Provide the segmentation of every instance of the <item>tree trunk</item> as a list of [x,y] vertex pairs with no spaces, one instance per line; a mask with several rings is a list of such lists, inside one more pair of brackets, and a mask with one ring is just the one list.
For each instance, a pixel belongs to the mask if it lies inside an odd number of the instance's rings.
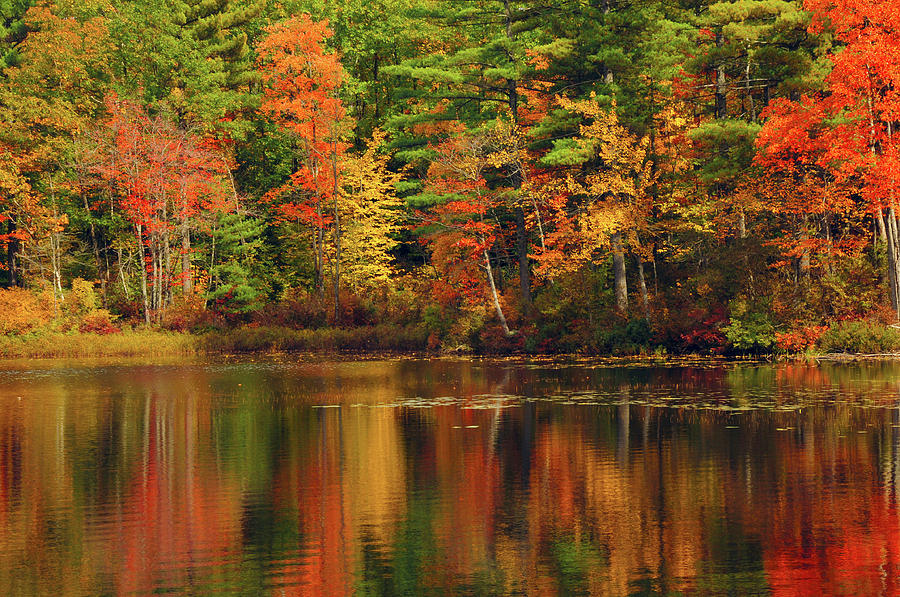
[[646,283],[643,263],[641,257],[637,254],[635,254],[637,265],[639,280],[639,287],[641,295],[644,317],[649,321],[650,316],[648,292]]
[[[520,295],[523,311],[529,311],[532,299],[530,288],[530,263],[528,255],[528,236],[523,206],[520,201],[516,209],[517,250],[520,288]],[[519,114],[518,109],[518,81],[514,79],[506,79],[507,88],[506,93],[516,135],[518,135]],[[504,0],[505,22],[505,31],[507,39],[511,41],[515,39],[516,35],[513,29],[513,9],[509,0]],[[523,168],[521,163],[514,164],[513,187],[518,198],[523,184]]]
[[751,122],[757,122],[757,113],[754,98],[752,94],[750,77],[751,67],[751,59],[750,46],[748,42],[746,45],[747,58],[745,68],[745,85],[746,93],[750,106],[750,112]]
[[809,275],[811,260],[810,253],[807,241],[809,240],[808,223],[808,218],[804,216],[801,224],[800,237],[803,246],[799,262],[799,270],[802,278],[807,279]]
[[[488,278],[492,301],[496,312],[500,321],[502,329],[507,336],[512,335],[501,307],[495,283],[489,256],[487,249],[483,249],[483,254],[485,262],[486,273]],[[482,243],[484,242],[482,238]]]
[[87,196],[82,194],[83,203],[89,223],[89,227],[92,251],[93,252],[101,285],[101,293],[104,305],[106,301],[106,290],[109,278],[109,266],[104,267],[104,262],[100,254],[99,243],[93,218],[88,201]]
[[[19,285],[19,279],[17,273],[17,263],[18,241],[10,236],[7,242],[7,267],[9,274],[9,287],[15,287]],[[9,235],[15,234],[17,227],[14,219],[9,219],[8,230]]]
[[150,307],[151,311],[156,312],[160,303],[159,268],[159,252],[158,240],[155,233],[151,233],[150,249],[151,269],[150,283],[151,287]]
[[524,211],[521,205],[516,211],[517,246],[520,288],[520,294],[522,303],[523,311],[530,309],[531,303],[530,280],[530,265],[528,251],[528,238]]
[[130,298],[130,294],[124,270],[123,258],[122,253],[122,248],[118,247],[117,251],[119,275],[123,289],[124,294],[126,298]]
[[324,236],[325,234],[323,222],[324,215],[322,205],[321,195],[316,202],[317,217],[316,240],[315,242],[316,246],[316,286],[319,293],[324,297],[325,286],[324,275]]
[[333,145],[331,161],[333,180],[333,208],[334,226],[335,260],[333,270],[333,281],[334,319],[335,325],[340,325],[340,298],[339,293],[340,289],[341,243],[341,229],[338,197],[339,193],[336,149]]
[[611,241],[613,260],[614,278],[614,282],[617,310],[622,314],[627,314],[628,308],[628,293],[627,288],[625,259],[623,246],[621,232],[616,232],[611,237]]
[[172,253],[169,235],[166,231],[163,235],[163,249],[161,257],[161,269],[160,310],[158,321],[161,321],[161,309],[167,307],[171,302],[171,298],[172,286],[170,282],[170,274],[173,270],[172,263]]
[[142,228],[139,223],[136,227],[136,233],[139,252],[139,268],[141,272],[141,288],[145,323],[150,324],[150,299],[148,291],[147,268],[142,233]]
[[[715,97],[715,119],[723,119],[727,117],[726,89],[727,91],[725,70],[723,64],[719,64],[716,68]],[[721,48],[724,44],[724,35],[720,32],[715,34],[715,44],[717,48]]]
[[184,297],[189,297],[192,291],[191,249],[190,230],[187,218],[184,218],[182,225],[181,243],[182,273],[182,289]]
[[892,206],[887,213],[887,221],[885,225],[887,242],[888,272],[888,278],[891,298],[893,307],[898,321],[900,321],[900,259],[898,259],[898,232],[895,210]]

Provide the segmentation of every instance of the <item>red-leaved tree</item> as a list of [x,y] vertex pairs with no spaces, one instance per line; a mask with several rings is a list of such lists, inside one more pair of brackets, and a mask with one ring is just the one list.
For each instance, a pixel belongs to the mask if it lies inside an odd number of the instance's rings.
[[228,167],[216,142],[179,127],[163,115],[151,116],[138,104],[112,96],[107,99],[108,119],[92,133],[95,155],[92,169],[108,186],[114,209],[118,209],[131,224],[141,263],[141,288],[145,321],[150,322],[154,314],[159,320],[162,310],[171,302],[173,285],[180,285],[186,295],[192,290],[191,253],[191,235],[198,217],[204,212],[227,209],[229,194],[225,183]]

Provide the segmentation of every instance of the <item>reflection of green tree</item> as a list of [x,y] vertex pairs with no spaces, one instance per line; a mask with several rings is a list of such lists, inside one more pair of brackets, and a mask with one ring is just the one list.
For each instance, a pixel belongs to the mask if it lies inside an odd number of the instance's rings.
[[669,590],[664,587],[670,580],[666,578],[660,578],[657,573],[646,568],[642,568],[638,571],[638,578],[629,582],[629,597],[674,597],[684,595],[682,591]]
[[384,548],[371,533],[364,531],[360,537],[362,555],[361,564],[361,570],[357,574],[359,580],[356,585],[356,593],[360,595],[390,595],[394,593],[394,581],[391,561]]
[[245,507],[242,522],[243,545],[240,572],[241,594],[255,594],[279,571],[272,569],[276,566],[283,566],[283,563],[297,558],[298,549],[303,543],[303,538],[299,530],[298,511],[296,507],[276,509],[270,500],[265,500],[251,507]]
[[432,492],[414,495],[409,504],[406,519],[400,524],[392,550],[393,558],[389,558],[371,538],[364,540],[362,566],[357,587],[357,595],[439,595],[443,593],[428,584],[429,565],[441,562],[433,530],[433,519],[437,510],[437,499]]
[[748,595],[768,595],[770,592],[764,568],[762,548],[759,541],[747,536],[743,531],[741,521],[729,520],[717,515],[710,523],[709,534],[709,551],[711,558],[701,562],[697,580],[697,587],[700,593],[706,594],[743,596]]
[[594,545],[588,541],[568,538],[556,540],[551,544],[549,552],[550,562],[559,587],[560,594],[567,595],[590,595],[590,579],[598,574],[600,570],[608,567],[608,558]]
[[276,581],[280,571],[275,568],[294,559],[305,542],[300,530],[298,503],[276,504],[272,493],[278,470],[307,470],[315,456],[321,423],[315,411],[305,406],[276,408],[258,397],[265,389],[265,380],[244,377],[243,390],[246,394],[235,398],[236,404],[214,411],[212,435],[215,439],[215,453],[223,472],[232,477],[242,479],[247,497],[242,518],[243,551],[240,572],[241,594],[257,594],[261,587]]
[[728,370],[725,375],[725,384],[733,401],[733,406],[744,406],[753,402],[753,398],[763,392],[768,395],[776,384],[776,370],[772,367],[739,366]]
[[275,409],[269,404],[256,398],[252,384],[245,382],[244,387],[250,398],[239,398],[235,407],[218,409],[214,414],[213,431],[217,458],[224,471],[242,480],[247,491],[254,493],[266,492],[270,487],[276,470],[282,467],[300,466],[297,460],[311,459],[314,455],[320,426],[315,410],[305,407],[287,407]]
[[406,518],[399,526],[394,543],[390,548],[380,543],[370,534],[363,532],[361,569],[357,573],[358,581],[355,588],[355,594],[368,596],[397,595],[409,596],[476,595],[485,597],[506,594],[503,576],[495,562],[482,562],[473,573],[465,577],[448,577],[448,571],[440,569],[446,558],[441,552],[435,536],[435,517],[442,512],[436,491],[428,491],[417,494],[410,502]]
[[462,582],[454,588],[454,593],[460,595],[470,595],[482,597],[488,597],[505,595],[509,594],[505,589],[504,576],[501,570],[492,562],[482,562],[469,578]]

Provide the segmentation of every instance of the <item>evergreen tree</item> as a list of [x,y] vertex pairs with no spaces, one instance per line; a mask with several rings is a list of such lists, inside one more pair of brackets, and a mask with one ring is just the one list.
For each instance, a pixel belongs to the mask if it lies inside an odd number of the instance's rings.
[[0,72],[10,66],[15,66],[19,64],[19,46],[25,38],[28,30],[24,17],[27,10],[35,4],[34,0],[0,0]]
[[[517,128],[525,98],[523,87],[533,76],[534,69],[528,59],[528,50],[541,39],[540,28],[545,19],[560,8],[553,0],[535,0],[525,3],[514,3],[507,0],[494,0],[476,3],[455,0],[448,2],[425,5],[418,18],[430,23],[438,23],[444,31],[446,41],[439,43],[430,54],[410,60],[389,69],[390,73],[410,79],[410,94],[418,103],[419,109],[393,120],[393,125],[415,133],[418,124],[430,120],[459,120],[472,129],[496,119],[498,114],[505,114]],[[516,251],[522,304],[527,305],[531,303],[531,289],[529,256],[530,234],[526,227],[525,210],[520,192],[523,182],[524,166],[510,163],[505,181],[510,188],[508,203],[514,218],[517,241]],[[421,139],[406,137],[402,142],[421,148]],[[424,157],[421,151],[401,152],[408,158]],[[450,34],[465,32],[462,42]]]
[[266,295],[268,289],[267,278],[267,268],[260,258],[263,247],[263,236],[266,226],[262,220],[238,213],[220,214],[213,232],[209,249],[211,266],[209,270],[210,282],[207,299],[217,304],[219,309],[233,313],[244,313],[258,309]]
[[165,0],[161,2],[146,0],[132,0],[122,7],[122,17],[117,20],[114,30],[119,50],[118,78],[125,92],[130,94],[142,89],[146,102],[159,108],[171,110],[183,126],[190,122],[209,130],[226,130],[233,136],[242,137],[247,127],[237,116],[255,102],[250,86],[259,79],[253,68],[246,29],[261,10],[259,2],[241,3],[231,0]]

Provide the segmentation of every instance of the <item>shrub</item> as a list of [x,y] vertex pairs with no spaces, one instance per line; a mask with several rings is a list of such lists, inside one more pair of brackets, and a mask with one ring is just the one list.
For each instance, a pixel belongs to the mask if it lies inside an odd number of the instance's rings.
[[824,333],[828,330],[828,326],[809,326],[783,333],[775,332],[776,347],[783,352],[795,353],[803,352],[814,347]]
[[670,321],[657,322],[659,330],[654,338],[655,343],[680,352],[707,352],[719,354],[724,351],[728,341],[721,328],[726,320],[723,308],[718,307],[708,310],[699,308],[677,313]]
[[736,301],[732,304],[730,322],[721,328],[725,337],[732,347],[738,351],[756,353],[770,351],[775,344],[775,327],[765,312],[753,311],[742,301]]
[[508,354],[521,352],[524,347],[524,337],[519,333],[515,333],[508,335],[504,332],[501,326],[497,324],[493,324],[485,327],[479,334],[479,346],[482,352],[490,354]]
[[199,296],[191,296],[177,301],[166,309],[163,314],[161,324],[163,328],[174,331],[193,331],[206,330],[224,326],[225,322],[223,316],[211,310],[205,308],[205,300]]
[[0,334],[9,335],[16,335],[25,333],[46,325],[53,319],[54,313],[52,296],[49,292],[37,293],[21,288],[11,288],[9,289],[0,289]]
[[108,311],[104,309],[94,309],[82,317],[79,327],[79,332],[84,333],[91,333],[101,335],[105,335],[121,333],[121,329],[113,324],[115,317]]
[[76,317],[84,315],[93,311],[97,308],[97,298],[94,289],[93,283],[80,278],[75,278],[72,282],[71,289],[65,298],[63,305],[63,309],[66,314],[71,317]]
[[771,349],[775,343],[775,333],[774,326],[765,314],[759,313],[751,313],[740,317],[731,319],[728,325],[723,326],[722,330],[728,342],[738,351],[760,353]]
[[880,324],[862,320],[839,322],[823,333],[819,341],[819,349],[825,352],[844,352],[862,354],[866,354],[892,352],[900,350],[900,330]]

